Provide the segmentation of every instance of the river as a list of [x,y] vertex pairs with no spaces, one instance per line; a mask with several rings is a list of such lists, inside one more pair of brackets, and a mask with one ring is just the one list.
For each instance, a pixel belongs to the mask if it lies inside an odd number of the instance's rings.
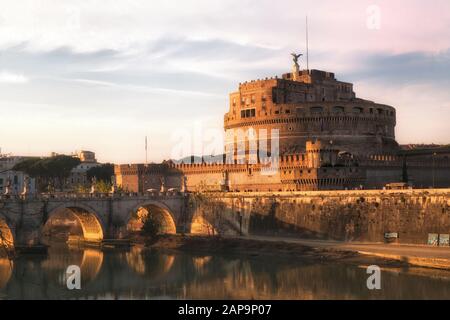
[[[240,256],[153,252],[135,247],[128,250],[111,249],[102,251],[95,249],[70,248],[64,245],[51,246],[47,256],[24,255],[11,262],[6,259],[0,259],[0,299],[209,299],[450,299],[450,272],[419,268],[399,269],[382,269],[381,278],[381,290],[368,290],[366,285],[367,275],[365,267],[335,263],[321,264],[313,264],[290,261],[286,258],[263,257],[259,256],[244,258]],[[66,270],[69,265],[78,265],[81,271],[81,290],[68,290],[66,282]]]

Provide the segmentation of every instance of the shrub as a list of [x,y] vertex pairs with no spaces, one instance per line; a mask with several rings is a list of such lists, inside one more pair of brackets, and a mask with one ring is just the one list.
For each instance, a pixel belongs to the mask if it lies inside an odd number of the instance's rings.
[[147,237],[151,240],[156,240],[160,232],[160,228],[161,224],[159,220],[156,216],[149,214],[143,219],[143,225],[141,230],[141,234],[146,237]]

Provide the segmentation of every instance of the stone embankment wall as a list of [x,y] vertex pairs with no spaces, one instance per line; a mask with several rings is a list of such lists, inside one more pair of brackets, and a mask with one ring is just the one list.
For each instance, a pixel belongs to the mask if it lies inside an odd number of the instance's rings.
[[[367,241],[382,242],[386,241],[386,233],[398,233],[398,239],[394,240],[403,243],[428,244],[429,234],[442,234],[444,239],[446,234],[450,234],[450,189],[425,189],[423,190],[369,190],[347,191],[327,191],[284,193],[232,193],[212,194],[208,196],[208,200],[199,204],[199,212],[208,212],[216,206],[221,206],[221,213],[214,212],[215,222],[224,220],[231,221],[245,234],[263,234],[294,235],[303,237],[355,241]],[[219,220],[217,214],[222,214]]]

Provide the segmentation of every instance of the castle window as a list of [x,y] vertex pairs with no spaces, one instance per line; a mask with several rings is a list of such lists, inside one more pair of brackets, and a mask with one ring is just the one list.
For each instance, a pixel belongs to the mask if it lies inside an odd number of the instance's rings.
[[363,109],[360,107],[354,107],[353,109],[353,113],[363,113]]
[[310,109],[312,113],[319,113],[323,112],[323,107],[319,106],[314,106],[316,107],[311,107],[311,109]]
[[254,117],[256,116],[256,112],[255,109],[244,109],[246,110],[241,110],[241,118],[247,118]]
[[290,110],[288,108],[285,112],[286,114],[290,114]]
[[340,106],[336,106],[334,107],[333,108],[333,113],[344,113],[345,110],[344,107]]
[[370,108],[369,110],[370,114],[373,114],[373,108]]
[[384,114],[384,110],[380,108],[378,109],[377,110],[378,114]]
[[279,114],[280,113],[278,109],[277,111],[276,109],[275,114]]

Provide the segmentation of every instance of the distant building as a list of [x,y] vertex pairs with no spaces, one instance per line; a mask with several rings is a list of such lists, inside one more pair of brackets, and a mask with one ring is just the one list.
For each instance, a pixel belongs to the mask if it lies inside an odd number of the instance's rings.
[[101,164],[97,162],[94,152],[90,151],[86,151],[82,150],[83,151],[77,151],[72,155],[80,159],[81,163],[72,170],[66,184],[65,189],[72,190],[80,186],[83,187],[88,187],[92,183],[88,179],[87,174],[88,170],[94,167],[100,166]]
[[12,171],[12,168],[17,164],[29,158],[24,156],[18,156],[0,155],[0,193],[4,194],[9,180],[12,194],[20,194],[24,189],[24,183],[28,178],[28,193],[32,194],[36,192],[36,188],[35,179],[31,178],[23,172],[17,171]]

